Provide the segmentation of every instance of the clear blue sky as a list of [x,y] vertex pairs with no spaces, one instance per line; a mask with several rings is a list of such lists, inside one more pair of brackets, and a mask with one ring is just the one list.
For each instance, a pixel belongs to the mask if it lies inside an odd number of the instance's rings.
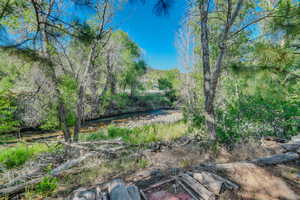
[[116,11],[116,15],[114,19],[115,28],[120,29],[128,33],[131,39],[137,43],[144,51],[144,58],[150,67],[158,69],[163,69],[180,68],[175,47],[175,36],[183,16],[184,16],[186,8],[185,4],[186,0],[174,0],[174,4],[167,16],[156,16],[153,12],[153,5],[156,0],[148,0],[146,4],[138,3],[133,4],[129,3],[125,4],[122,9]]

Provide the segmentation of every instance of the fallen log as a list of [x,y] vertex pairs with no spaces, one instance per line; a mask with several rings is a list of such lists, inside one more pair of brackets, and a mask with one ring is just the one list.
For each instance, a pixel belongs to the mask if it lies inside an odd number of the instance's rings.
[[108,190],[110,198],[110,200],[131,200],[130,196],[124,183],[121,179],[116,179],[111,182],[110,182],[108,186]]
[[[26,187],[39,183],[46,175],[45,175],[38,178],[28,181],[24,183],[19,184],[15,186],[9,186],[5,188],[0,190],[0,197],[3,196],[9,196],[13,194],[17,194],[22,192],[24,191]],[[87,153],[87,154],[76,159],[71,160],[66,162],[52,170],[51,171],[49,174],[53,176],[58,176],[66,170],[76,166],[80,164],[83,161],[95,155],[96,153],[94,152],[90,152],[92,153]]]
[[18,185],[6,188],[0,190],[0,197],[7,197],[11,196],[15,194],[18,194],[24,191],[25,191],[25,189],[34,185],[38,183],[42,180],[42,177],[28,181],[25,183],[18,184]]
[[58,176],[63,171],[71,168],[78,165],[83,161],[91,157],[96,155],[96,153],[95,152],[91,152],[86,154],[85,155],[80,157],[76,159],[71,160],[64,163],[56,168],[52,170],[51,169],[50,175],[54,176]]
[[41,174],[41,169],[35,169],[34,171],[29,174],[24,174],[17,177],[10,181],[10,182],[6,184],[0,185],[0,189],[5,188],[11,187],[17,184],[24,183],[29,179],[36,178],[37,178],[41,175],[40,172]]
[[61,141],[59,141],[58,144],[61,144],[69,148],[79,149],[80,150],[88,151],[91,150],[87,147],[80,145],[76,143],[69,143]]
[[80,142],[76,144],[83,145],[93,145],[97,144],[95,145],[111,144],[119,145],[123,145],[126,143],[120,139],[115,139],[113,140],[103,140],[99,141],[87,142]]
[[216,168],[214,169],[220,170],[224,170],[228,169],[233,168],[238,165],[242,165],[245,166],[249,165],[250,168],[253,164],[258,165],[266,166],[271,165],[275,165],[293,161],[298,159],[300,158],[299,154],[292,152],[288,152],[286,153],[280,154],[276,154],[272,156],[260,158],[249,161],[242,161],[230,163],[217,164],[213,165],[207,165],[207,167]]
[[182,174],[180,175],[179,176],[179,180],[183,182],[195,192],[204,200],[215,200],[215,196],[212,192],[205,188],[205,187],[190,176],[186,174]]
[[281,145],[285,150],[290,151],[298,151],[296,150],[300,149],[300,142],[294,142],[296,143],[291,143],[281,144]]
[[299,159],[299,155],[296,153],[291,152],[287,152],[287,153],[280,154],[276,154],[272,156],[260,158],[250,161],[252,163],[260,165],[274,165],[288,162],[293,161],[297,159]]

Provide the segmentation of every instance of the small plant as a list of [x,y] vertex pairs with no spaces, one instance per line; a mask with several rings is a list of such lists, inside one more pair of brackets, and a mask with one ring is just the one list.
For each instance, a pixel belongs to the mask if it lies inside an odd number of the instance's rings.
[[54,192],[55,190],[58,186],[58,182],[57,178],[52,177],[48,176],[47,176],[43,178],[42,181],[35,186],[35,191],[40,194],[46,195],[47,196]]
[[185,168],[191,166],[192,165],[192,161],[188,159],[182,159],[181,161],[180,159],[179,165],[181,168]]
[[139,159],[137,163],[138,168],[142,168],[141,169],[148,167],[146,166],[150,166],[148,165],[150,164],[148,160],[144,159]]
[[99,131],[97,132],[96,132],[84,135],[83,138],[83,139],[87,141],[91,141],[102,140],[106,138],[105,133],[103,131]]
[[43,168],[43,171],[47,172],[45,173],[50,173],[53,168],[53,164],[51,163],[49,164]]

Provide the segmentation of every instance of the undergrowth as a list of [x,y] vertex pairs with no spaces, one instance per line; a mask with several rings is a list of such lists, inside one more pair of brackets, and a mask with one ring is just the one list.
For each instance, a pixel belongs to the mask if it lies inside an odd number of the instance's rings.
[[39,143],[37,143],[32,145],[22,144],[17,144],[17,145],[13,147],[9,147],[1,149],[0,154],[0,163],[5,167],[9,169],[17,167],[22,165],[28,160],[41,153],[53,150],[52,147],[49,147],[45,144]]
[[182,136],[186,134],[187,128],[184,122],[176,122],[178,123],[166,124],[160,124],[146,125],[141,127],[131,128],[122,128],[111,125],[107,129],[92,133],[88,134],[82,135],[81,140],[89,141],[100,140],[108,139],[121,138],[126,142],[132,144],[143,144],[160,141],[168,141],[173,140]]

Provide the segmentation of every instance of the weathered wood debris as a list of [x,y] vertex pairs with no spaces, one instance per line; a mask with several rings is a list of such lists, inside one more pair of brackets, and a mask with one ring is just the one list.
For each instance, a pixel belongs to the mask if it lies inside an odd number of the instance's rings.
[[[7,183],[0,186],[0,197],[14,196],[15,195],[23,192],[27,187],[39,183],[44,177],[49,175],[58,177],[66,172],[66,171],[79,165],[84,161],[93,157],[110,158],[117,158],[123,152],[128,152],[128,145],[119,139],[114,140],[109,140],[93,142],[83,142],[72,144],[61,142],[60,144],[65,146],[68,159],[47,173],[40,167],[27,174],[19,176]],[[211,173],[211,170],[200,171],[181,174],[173,178],[188,195],[195,199],[202,199],[206,200],[214,199],[225,190],[235,190],[240,187],[229,180],[214,173]],[[109,199],[113,200],[124,199],[122,200],[143,199],[148,200],[146,196],[135,186],[126,186],[124,182],[118,179],[111,182],[107,187],[106,191],[101,190],[97,187],[93,189],[81,189],[74,191],[70,197],[71,200],[79,200],[83,199],[90,200],[95,200],[99,199],[102,200]],[[292,138],[291,142],[280,144],[285,149],[284,153],[272,155],[268,157],[260,158],[249,161],[242,161],[233,163],[229,163],[206,165],[212,169],[221,170],[230,169],[237,164],[248,165],[274,165],[294,161],[300,159],[300,135]],[[159,143],[156,145],[149,146],[150,149],[157,149],[157,145],[161,148],[172,144],[161,144]],[[143,155],[143,152],[132,152],[131,155],[139,157]]]
[[[238,189],[239,187],[231,181],[214,174],[207,172],[195,173],[183,173],[170,179],[166,180],[160,182],[150,186],[144,190],[140,190],[137,186],[133,185],[126,186],[123,180],[119,179],[116,179],[106,184],[101,188],[100,187],[90,188],[80,188],[76,190],[69,196],[68,200],[103,200],[107,199],[114,200],[138,200],[167,199],[162,196],[168,197],[175,200],[180,198],[176,198],[177,194],[184,196],[188,199],[201,200],[215,200],[218,195],[219,195],[227,189],[234,190]],[[166,188],[165,185],[169,185],[169,188],[173,189],[173,186],[178,187],[175,190],[174,194],[170,193],[170,191],[160,191],[160,188]]]
[[36,184],[40,182],[44,177],[50,175],[56,177],[62,175],[65,171],[70,169],[79,165],[84,161],[90,158],[97,156],[101,156],[102,158],[106,158],[115,157],[122,152],[125,148],[125,143],[119,139],[113,140],[106,140],[94,142],[85,142],[73,144],[62,142],[59,143],[65,146],[65,157],[70,159],[62,163],[58,166],[54,168],[49,172],[45,173],[44,169],[40,167],[31,171],[33,172],[31,173],[19,176],[7,183],[0,186],[0,197],[7,196],[12,196],[23,192],[26,188]]

